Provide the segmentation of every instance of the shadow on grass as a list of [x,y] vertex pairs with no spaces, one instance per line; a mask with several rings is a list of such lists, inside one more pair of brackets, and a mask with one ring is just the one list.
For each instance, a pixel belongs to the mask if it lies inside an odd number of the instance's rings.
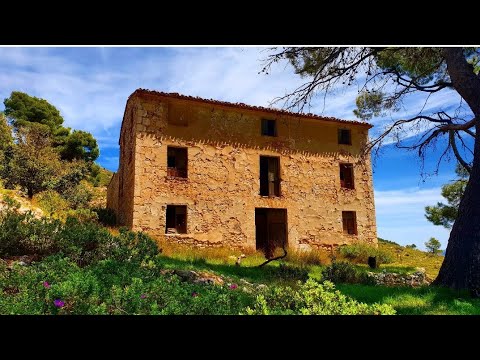
[[450,290],[452,289],[430,286],[426,286],[417,288],[401,287],[391,287],[367,285],[355,284],[338,284],[337,287],[341,292],[362,302],[369,303],[379,302],[391,305],[396,309],[398,314],[410,314],[414,315],[423,314],[439,314],[476,315],[480,314],[480,299],[472,298],[467,292]]
[[168,269],[199,270],[209,270],[238,280],[241,278],[249,282],[264,283],[292,283],[307,276],[308,268],[294,267],[290,266],[288,271],[278,265],[280,263],[272,263],[260,268],[250,265],[235,266],[234,264],[225,264],[209,262],[202,258],[190,260],[185,260],[163,256],[159,256],[158,261],[161,266]]

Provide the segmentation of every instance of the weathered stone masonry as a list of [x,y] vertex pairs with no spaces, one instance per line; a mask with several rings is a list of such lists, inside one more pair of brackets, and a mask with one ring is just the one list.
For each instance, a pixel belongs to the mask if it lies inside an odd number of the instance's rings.
[[[202,246],[224,246],[255,249],[257,245],[256,208],[286,209],[286,240],[290,248],[307,249],[359,241],[377,243],[371,166],[370,159],[362,161],[360,155],[362,145],[367,141],[369,125],[363,123],[269,109],[156,92],[138,89],[127,100],[120,137],[120,165],[109,186],[107,206],[115,210],[119,224],[128,226],[134,230],[147,232],[156,238]],[[279,157],[280,196],[260,196],[260,155]],[[187,148],[187,179],[167,176],[167,146]],[[167,205],[186,205],[186,234],[166,234]],[[339,163],[353,163],[354,190],[341,187]],[[341,211],[354,211],[356,218],[356,236],[344,232]],[[276,136],[262,136],[262,119],[276,120]],[[351,130],[351,145],[338,144],[338,128]],[[265,223],[262,231],[276,232],[276,223]]]

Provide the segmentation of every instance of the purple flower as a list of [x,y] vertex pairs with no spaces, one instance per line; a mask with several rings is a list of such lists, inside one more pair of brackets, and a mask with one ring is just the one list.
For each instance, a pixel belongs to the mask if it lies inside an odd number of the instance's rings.
[[44,287],[48,289],[52,288],[51,287],[51,285],[46,281],[44,281],[43,284]]
[[229,288],[232,289],[232,290],[237,288],[239,286],[236,284],[231,284]]
[[143,299],[147,298],[147,295],[146,294],[142,294],[141,293],[140,298]]
[[54,300],[54,303],[55,307],[60,308],[64,306],[65,304],[65,302],[59,299],[55,299],[57,300]]
[[198,293],[194,291],[193,293],[192,291],[192,297],[197,297],[200,295]]

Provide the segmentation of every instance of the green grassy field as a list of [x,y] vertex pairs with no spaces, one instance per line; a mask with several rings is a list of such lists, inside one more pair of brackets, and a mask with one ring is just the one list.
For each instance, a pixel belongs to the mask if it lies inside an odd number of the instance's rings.
[[[335,284],[342,293],[362,302],[370,304],[376,303],[389,304],[400,314],[410,314],[414,315],[431,314],[459,315],[480,314],[480,299],[471,298],[467,292],[457,292],[450,289],[427,286],[418,288],[402,287],[392,287],[357,284]],[[250,282],[263,283],[268,285],[288,282],[290,284],[295,282],[281,276],[279,269],[279,262],[273,262],[262,268],[254,267],[262,262],[262,256],[256,253],[248,256],[242,263],[241,267],[234,266],[234,259],[229,259],[225,250],[201,250],[196,252],[189,249],[182,249],[176,252],[169,250],[167,256],[162,257],[164,266],[168,268],[198,270],[205,270],[225,275],[238,280],[243,279]],[[379,241],[379,248],[395,255],[395,262],[383,265],[373,271],[380,272],[384,271],[402,274],[413,273],[417,267],[425,268],[428,277],[434,280],[443,260],[443,256],[429,254],[419,250],[406,248],[394,243]],[[290,261],[283,261],[282,263],[306,269],[308,276],[318,280],[322,278],[322,271],[326,265],[308,264],[317,262],[311,254],[307,260],[297,256]],[[372,271],[367,265],[357,264],[356,267],[361,271]],[[319,256],[318,263],[326,261],[326,256]]]

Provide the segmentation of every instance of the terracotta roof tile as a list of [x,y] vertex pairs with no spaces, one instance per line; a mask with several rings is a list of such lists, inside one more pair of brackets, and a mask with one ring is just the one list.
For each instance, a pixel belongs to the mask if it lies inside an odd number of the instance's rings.
[[287,115],[304,118],[343,123],[357,125],[366,126],[370,128],[374,126],[365,122],[339,119],[334,117],[330,117],[322,116],[310,113],[297,113],[284,110],[259,106],[247,105],[243,103],[234,103],[211,99],[206,99],[198,97],[183,95],[176,93],[169,93],[144,89],[139,88],[132,93],[129,98],[134,96],[151,95],[155,95],[159,96],[193,101],[216,105],[220,105],[229,107],[266,112],[281,115]]

